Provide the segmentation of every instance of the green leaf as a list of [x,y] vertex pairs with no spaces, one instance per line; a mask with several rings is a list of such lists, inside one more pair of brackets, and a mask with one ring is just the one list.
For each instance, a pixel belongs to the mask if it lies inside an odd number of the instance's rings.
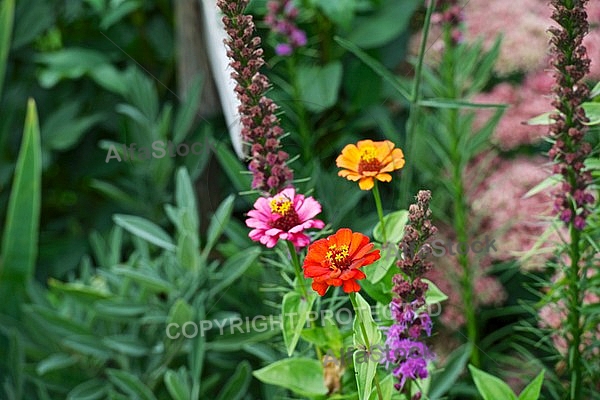
[[460,376],[462,374],[471,354],[472,344],[466,343],[455,350],[450,354],[442,370],[433,374],[431,378],[431,390],[428,394],[430,400],[437,400],[444,396],[449,389],[453,387]]
[[422,281],[428,284],[428,289],[426,293],[426,303],[429,305],[433,304],[440,303],[448,299],[448,296],[441,291],[433,282],[427,279],[423,279]]
[[36,373],[41,376],[47,373],[69,367],[77,363],[77,358],[71,355],[63,353],[56,353],[58,354],[53,354],[38,363],[36,367]]
[[174,289],[170,282],[161,278],[153,271],[148,268],[133,270],[130,266],[119,265],[112,268],[111,271],[117,274],[128,278],[142,286],[154,292],[162,292],[169,293]]
[[98,314],[106,317],[129,318],[133,318],[141,316],[150,312],[151,310],[150,305],[137,303],[124,303],[121,301],[105,300],[101,300],[94,303],[94,308]]
[[182,104],[178,111],[174,121],[173,134],[173,140],[175,144],[180,144],[188,135],[192,127],[198,111],[199,100],[203,85],[203,78],[200,74],[194,78],[186,92],[187,96],[184,104]]
[[498,378],[478,369],[472,365],[468,365],[477,388],[484,400],[497,400],[501,399],[506,400],[517,400],[516,396],[508,385]]
[[600,103],[591,102],[587,102],[582,104],[582,108],[584,109],[586,116],[589,120],[589,122],[586,122],[585,125],[595,125],[600,124]]
[[[251,186],[251,182],[252,180],[251,175],[242,174],[241,171],[247,171],[247,169],[233,153],[224,143],[218,143],[216,147],[215,153],[218,160],[229,180],[233,185],[236,191],[240,192],[248,190]],[[215,148],[214,143],[211,147]]]
[[72,101],[63,105],[49,116],[41,127],[41,131],[45,148],[60,151],[69,150],[77,144],[83,136],[91,127],[105,118],[103,115],[98,114],[82,117],[78,117],[81,106],[78,102]]
[[308,317],[312,309],[316,296],[313,292],[308,295],[308,299],[304,299],[297,291],[287,292],[283,299],[282,306],[283,328],[283,334],[288,356],[292,356]]
[[211,287],[209,295],[211,297],[217,296],[228,287],[236,280],[243,275],[261,253],[261,249],[257,247],[253,247],[243,251],[229,258],[219,270],[218,274],[216,276],[217,282]]
[[110,359],[110,352],[101,342],[100,338],[90,335],[73,335],[62,339],[61,344],[66,347],[80,354],[96,358],[96,359],[104,361]]
[[148,387],[143,383],[142,383],[138,377],[126,371],[113,369],[105,369],[111,382],[120,389],[129,395],[135,398],[139,398],[145,400],[156,400],[156,398]]
[[102,399],[106,398],[107,392],[107,386],[105,381],[98,379],[93,379],[82,383],[73,388],[67,395],[67,400],[95,400]]
[[353,359],[356,378],[358,389],[359,400],[365,400],[369,399],[374,389],[373,383],[376,373],[378,363],[371,358],[365,350],[358,350],[353,355]]
[[230,195],[222,202],[212,217],[207,232],[207,242],[202,253],[202,258],[206,259],[211,250],[229,222],[233,209],[233,205],[235,197],[234,195]]
[[[380,383],[381,393],[383,399],[391,399],[394,392],[394,379],[392,375],[388,374]],[[375,386],[373,389],[369,398],[369,400],[379,400],[377,391]]]
[[12,34],[14,19],[15,0],[4,0],[0,6],[0,99],[2,94],[4,80],[9,51],[10,51]]
[[119,353],[132,357],[140,357],[148,355],[150,353],[150,349],[134,335],[114,335],[110,336],[107,336],[102,339],[102,343],[108,348]]
[[137,9],[141,7],[141,3],[137,1],[128,1],[126,0],[117,2],[118,5],[104,12],[100,25],[100,30],[106,30]]
[[594,98],[600,95],[600,82],[598,82],[591,91],[590,94],[590,98]]
[[238,400],[242,399],[246,392],[252,377],[251,373],[252,371],[251,367],[248,361],[244,359],[237,367],[233,375],[227,382],[219,394],[216,400]]
[[418,102],[419,105],[425,107],[437,108],[450,109],[462,109],[467,108],[471,109],[492,108],[501,108],[503,109],[508,107],[508,104],[486,103],[473,103],[465,100],[449,99],[438,98],[434,99],[422,100]]
[[341,84],[343,71],[342,64],[336,60],[324,66],[310,65],[302,65],[297,68],[298,80],[298,85],[300,88],[300,99],[308,110],[315,112],[321,112],[333,106],[337,102],[339,89]]
[[324,14],[331,20],[340,26],[341,28],[346,29],[350,28],[350,25],[354,16],[354,12],[356,5],[356,0],[338,0],[334,1],[326,0],[317,0],[316,3],[318,7],[322,9]]
[[373,70],[377,74],[383,78],[394,89],[403,97],[408,101],[411,97],[409,90],[402,85],[396,76],[392,73],[382,64],[377,60],[364,52],[355,44],[339,37],[335,37],[334,40],[342,47],[349,51],[357,57]]
[[528,198],[533,196],[539,193],[552,186],[559,184],[562,180],[562,175],[558,174],[555,174],[548,177],[527,192],[522,198]]
[[[356,313],[353,326],[353,343],[356,348],[369,349],[379,344],[382,337],[381,331],[373,319],[370,304],[358,293],[352,293],[349,295],[354,297],[353,305]],[[356,372],[356,379],[358,387],[359,399],[368,399],[371,393],[373,386],[373,380],[375,376],[378,363],[370,357],[366,356],[360,361],[359,356],[366,354],[365,351],[354,352],[353,359]]]
[[518,400],[538,400],[540,394],[544,379],[545,370],[542,370],[532,382],[524,388],[520,395],[519,394]]
[[[404,235],[404,228],[408,220],[408,210],[399,210],[386,215],[383,217],[387,241],[395,244],[400,242]],[[373,230],[373,237],[378,241],[383,243],[383,230],[381,226],[381,222],[378,222]]]
[[157,246],[167,250],[172,251],[176,248],[168,234],[159,226],[148,220],[141,217],[130,215],[117,214],[112,217],[114,222],[132,234],[137,236]]
[[23,138],[15,170],[14,178],[8,203],[8,208],[2,241],[2,250],[0,258],[0,292],[5,300],[0,302],[0,313],[4,313],[14,316],[18,315],[27,284],[33,277],[38,250],[38,235],[41,201],[41,183],[42,161],[40,143],[40,133],[35,100],[29,99],[27,109]]
[[188,382],[186,378],[187,372],[182,366],[178,372],[171,370],[167,370],[163,378],[165,385],[171,396],[174,400],[189,400],[191,393],[191,389]]
[[310,397],[326,395],[328,391],[324,383],[323,374],[323,367],[321,363],[315,359],[303,358],[287,358],[271,364],[259,370],[253,372],[254,376],[263,383],[274,385],[288,389],[301,396]]
[[556,111],[552,112],[547,112],[539,115],[528,120],[527,123],[529,125],[549,125],[553,124],[554,121],[550,118],[551,115],[556,113]]
[[[352,294],[351,295],[355,296],[356,302],[355,313],[356,311],[353,328],[354,336],[354,344],[356,347],[361,346],[367,347],[367,345],[374,346],[380,343],[382,335],[380,330],[372,316],[370,304],[358,293]],[[367,336],[368,343],[364,337],[363,332],[360,326],[360,322],[362,320]]]
[[88,286],[80,282],[66,283],[61,282],[53,278],[49,278],[48,283],[49,287],[55,292],[59,292],[70,296],[76,299],[80,302],[87,303],[101,299],[106,299],[112,296],[111,293],[101,288]]
[[399,250],[397,244],[389,242],[382,246],[378,243],[375,243],[375,249],[380,248],[380,258],[370,265],[363,268],[363,272],[367,275],[367,279],[372,283],[375,284],[381,281],[387,274],[394,265],[397,259]]
[[372,15],[357,17],[348,36],[349,40],[359,46],[367,49],[372,48],[380,47],[390,42],[407,29],[412,15],[420,3],[420,0],[406,0],[402,1],[389,1],[383,2],[384,6],[379,9]]

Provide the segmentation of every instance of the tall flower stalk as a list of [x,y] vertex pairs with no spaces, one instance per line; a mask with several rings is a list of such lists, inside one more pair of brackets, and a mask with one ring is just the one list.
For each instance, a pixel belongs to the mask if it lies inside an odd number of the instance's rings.
[[252,188],[274,194],[287,186],[293,178],[293,173],[286,163],[289,157],[287,153],[281,149],[280,138],[284,132],[280,125],[280,121],[275,114],[277,107],[275,103],[265,95],[270,86],[268,78],[259,71],[264,64],[263,53],[260,37],[254,35],[255,26],[251,15],[243,15],[249,0],[218,0],[217,4],[224,14],[223,21],[229,38],[225,41],[229,49],[227,53],[231,60],[232,76],[237,83],[235,90],[241,104],[239,108],[242,126],[241,136],[249,149],[249,169],[253,174]]
[[584,171],[584,161],[591,151],[591,145],[584,141],[586,116],[581,104],[589,97],[589,90],[582,80],[589,71],[590,61],[582,42],[589,29],[586,11],[587,0],[552,0],[553,13],[551,18],[559,25],[549,29],[552,35],[551,42],[552,64],[556,81],[553,105],[558,111],[550,117],[555,121],[550,128],[550,136],[555,142],[548,155],[554,163],[554,172],[563,176],[563,181],[560,190],[555,193],[555,210],[569,229],[569,241],[567,249],[570,260],[565,272],[567,278],[564,284],[566,289],[568,320],[566,338],[568,345],[567,363],[570,376],[569,399],[582,399],[583,387],[582,357],[580,352],[583,330],[581,307],[584,292],[580,286],[582,272],[580,268],[584,247],[581,234],[586,224],[586,218],[590,212],[588,208],[596,200],[587,190],[592,178],[590,173]]
[[[417,202],[409,207],[409,221],[405,228],[405,233],[400,245],[403,257],[398,263],[400,272],[393,277],[393,291],[395,295],[390,306],[391,314],[395,322],[387,331],[386,347],[390,352],[384,363],[393,365],[393,375],[398,380],[394,388],[410,397],[412,393],[410,386],[415,379],[425,379],[428,375],[427,365],[434,357],[422,338],[431,336],[432,322],[426,308],[425,296],[429,285],[421,277],[432,268],[432,263],[426,260],[427,255],[431,252],[431,247],[427,242],[437,232],[437,228],[431,224],[429,204],[431,197],[431,191],[419,191],[416,197]],[[418,391],[411,399],[420,399],[422,394]]]

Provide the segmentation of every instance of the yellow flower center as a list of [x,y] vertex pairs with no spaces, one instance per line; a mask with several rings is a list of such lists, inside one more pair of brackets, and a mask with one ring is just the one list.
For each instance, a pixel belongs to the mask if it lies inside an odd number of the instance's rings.
[[382,167],[381,161],[377,157],[377,150],[374,146],[369,146],[362,149],[358,166],[358,173],[361,174],[366,171],[369,172],[379,172]]
[[372,146],[368,146],[368,147],[362,149],[361,156],[360,154],[361,161],[363,161],[369,163],[373,161],[377,158],[377,152],[376,148]]
[[301,222],[294,208],[291,200],[284,196],[280,196],[273,198],[270,202],[270,207],[273,214],[279,215],[270,222],[270,226],[274,228],[280,229],[283,231],[288,231],[301,223]]
[[285,198],[273,198],[270,203],[270,207],[273,213],[276,213],[283,216],[283,215],[287,214],[292,207],[292,205],[291,201]]
[[346,261],[349,254],[349,249],[348,245],[342,245],[338,247],[334,244],[329,246],[329,250],[326,254],[326,258],[329,262],[331,269],[339,269],[345,267]]

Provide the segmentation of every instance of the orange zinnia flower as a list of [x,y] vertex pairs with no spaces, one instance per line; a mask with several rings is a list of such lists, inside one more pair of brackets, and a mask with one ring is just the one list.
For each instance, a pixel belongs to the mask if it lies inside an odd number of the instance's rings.
[[336,160],[336,165],[340,168],[344,168],[337,174],[352,181],[359,181],[359,187],[363,190],[369,190],[373,188],[374,184],[374,178],[380,181],[387,182],[391,181],[392,176],[388,173],[401,168],[405,165],[403,151],[399,148],[395,148],[395,144],[387,140],[380,142],[375,142],[371,140],[362,140],[355,144],[346,145]]
[[354,232],[347,228],[343,228],[325,239],[318,240],[309,246],[307,255],[303,263],[304,277],[313,278],[312,288],[322,296],[326,293],[329,286],[342,286],[345,293],[357,292],[361,289],[356,280],[364,279],[365,275],[359,268],[372,263],[380,258],[380,250],[373,250],[374,244],[369,242],[369,238],[363,234]]

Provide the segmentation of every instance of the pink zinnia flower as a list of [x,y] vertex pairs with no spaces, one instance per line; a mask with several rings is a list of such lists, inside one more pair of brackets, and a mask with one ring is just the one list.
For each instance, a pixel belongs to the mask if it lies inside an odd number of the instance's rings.
[[321,212],[321,205],[312,197],[296,194],[294,188],[286,188],[273,197],[261,197],[254,203],[254,209],[247,213],[249,217],[246,221],[246,225],[254,229],[248,234],[253,241],[258,241],[269,248],[273,248],[279,239],[290,241],[297,248],[306,247],[310,242],[309,237],[303,231],[312,228],[320,229],[324,227],[324,222],[313,218]]

